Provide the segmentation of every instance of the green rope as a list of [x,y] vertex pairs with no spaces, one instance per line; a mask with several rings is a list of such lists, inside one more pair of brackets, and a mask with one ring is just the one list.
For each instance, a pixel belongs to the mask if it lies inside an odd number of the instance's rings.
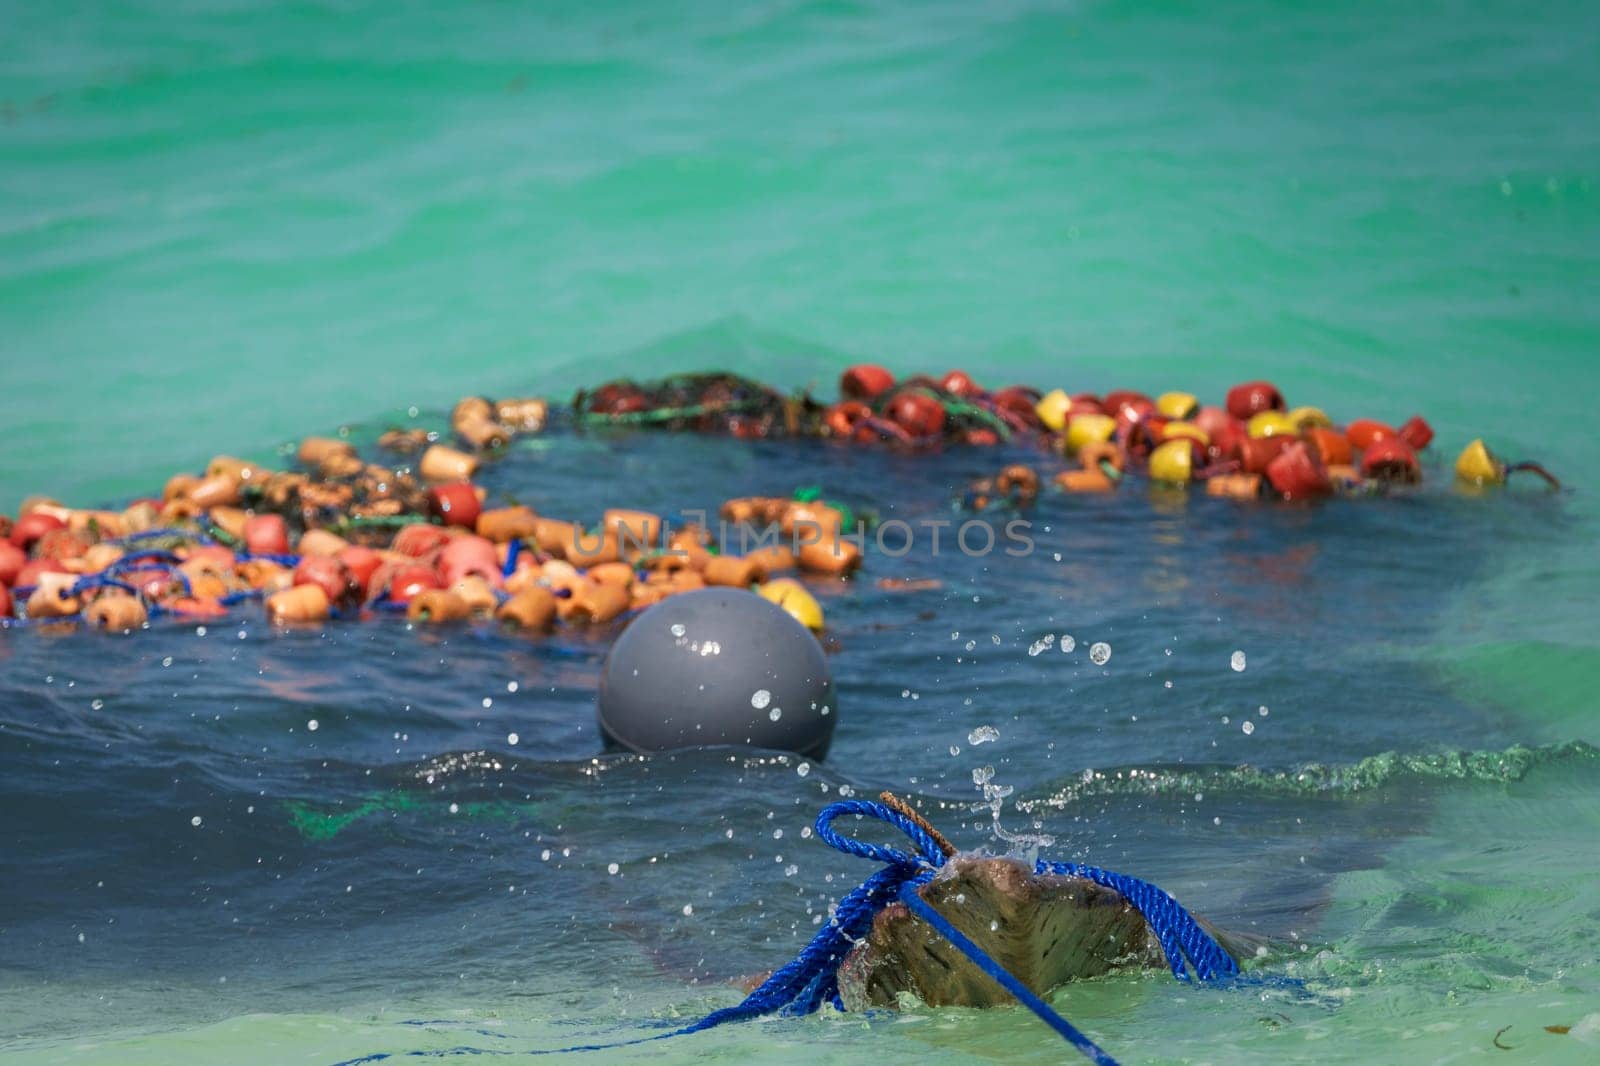
[[243,543],[241,539],[233,536],[218,526],[210,520],[207,514],[199,523],[202,532],[225,546],[232,548],[237,548]]
[[1001,418],[987,409],[957,399],[939,395],[931,390],[918,390],[941,403],[947,416],[968,416],[984,423],[996,431],[1002,440],[1009,440],[1012,435],[1011,427]]
[[370,528],[395,528],[418,524],[430,524],[433,520],[427,516],[419,514],[404,514],[402,515],[346,516],[331,527],[335,530]]

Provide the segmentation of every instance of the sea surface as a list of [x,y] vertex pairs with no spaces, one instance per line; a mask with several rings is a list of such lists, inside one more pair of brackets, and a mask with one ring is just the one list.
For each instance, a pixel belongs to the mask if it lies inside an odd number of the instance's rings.
[[[1048,497],[1031,513],[1037,549],[1025,559],[870,552],[861,581],[824,592],[841,718],[825,764],[759,752],[602,759],[592,705],[605,634],[526,642],[475,629],[417,632],[396,621],[279,633],[248,610],[204,627],[164,623],[130,637],[0,631],[0,1061],[22,1063],[332,1063],[384,1051],[517,1061],[534,1051],[652,1034],[738,1000],[737,980],[787,962],[840,895],[873,870],[806,835],[821,805],[888,787],[918,798],[962,847],[1001,849],[972,771],[1013,788],[1001,824],[1056,838],[1044,851],[1153,879],[1214,923],[1269,938],[1259,969],[1304,987],[1210,991],[1154,973],[1069,985],[1054,1004],[1124,1062],[1455,1061],[1594,1061],[1600,1050],[1600,582],[1595,399],[1600,387],[1600,17],[1588,3],[598,3],[0,3],[0,508],[39,491],[81,505],[123,502],[222,452],[275,462],[298,436],[346,428],[362,444],[390,425],[432,425],[463,394],[566,396],[605,377],[724,367],[826,395],[850,362],[1079,390],[1183,388],[1215,399],[1234,381],[1261,376],[1339,418],[1428,416],[1438,432],[1420,494],[1300,509],[1126,491],[1107,499]],[[1002,458],[983,450],[911,458],[803,442],[560,433],[522,443],[481,479],[493,494],[583,520],[614,504],[677,510],[814,485],[889,518],[947,519],[963,485]],[[1024,1012],[918,1009],[755,1023],[591,1057],[607,1061],[1058,1062],[1070,1052]],[[1569,487],[1468,497],[1451,490],[1450,459],[1478,435],[1509,459],[1542,459]],[[887,592],[880,577],[937,578],[936,590]]]

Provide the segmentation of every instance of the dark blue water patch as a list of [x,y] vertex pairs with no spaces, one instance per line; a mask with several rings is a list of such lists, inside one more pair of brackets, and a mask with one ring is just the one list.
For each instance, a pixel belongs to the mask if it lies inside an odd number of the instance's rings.
[[[1351,765],[1382,751],[1501,750],[1521,739],[1500,712],[1452,697],[1427,665],[1427,649],[1474,620],[1448,617],[1460,591],[1512,551],[1538,551],[1565,536],[1559,503],[1523,496],[1468,501],[1445,493],[1283,508],[1129,489],[1108,498],[1046,497],[1025,513],[1036,548],[1025,556],[869,552],[865,571],[851,583],[819,582],[841,707],[829,763],[714,751],[646,760],[601,757],[592,693],[613,628],[531,642],[485,628],[415,630],[396,618],[279,632],[248,610],[203,626],[164,621],[129,637],[37,629],[0,632],[0,956],[8,980],[104,988],[168,981],[173,1019],[408,997],[422,1003],[441,980],[476,980],[502,994],[587,996],[594,983],[680,983],[687,992],[785,962],[841,894],[872,871],[806,837],[814,812],[844,790],[916,793],[962,847],[994,843],[971,774],[986,764],[1021,797],[1058,795],[1091,770],[1213,774],[1196,790],[1089,791],[1066,805],[1005,814],[1006,825],[1054,834],[1051,857],[1082,859],[1154,879],[1217,921],[1281,937],[1311,929],[1333,874],[1381,863],[1387,846],[1422,823],[1440,784],[1402,777],[1373,790],[1284,791],[1224,772],[1246,762],[1264,775],[1309,763]],[[606,506],[714,510],[725,497],[817,485],[857,507],[912,522],[963,518],[951,506],[968,480],[1023,454],[968,451],[916,458],[803,442],[763,443],[632,435],[539,440],[486,467],[483,484],[551,515],[593,521]],[[879,578],[936,579],[930,591],[888,591]],[[968,734],[988,724],[999,739],[975,745]],[[1104,665],[1088,657],[1099,640],[1112,648]]]

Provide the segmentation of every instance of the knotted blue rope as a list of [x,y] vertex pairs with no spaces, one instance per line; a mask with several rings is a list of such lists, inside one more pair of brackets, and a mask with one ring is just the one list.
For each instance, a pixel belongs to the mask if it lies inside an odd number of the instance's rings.
[[[938,839],[919,822],[883,803],[848,799],[831,804],[820,812],[813,829],[823,842],[841,852],[883,863],[884,867],[839,901],[831,920],[792,961],[774,973],[737,1005],[713,1011],[697,1022],[667,1032],[626,1041],[530,1051],[464,1048],[398,1053],[412,1058],[470,1055],[554,1054],[622,1048],[700,1032],[731,1022],[778,1014],[794,1016],[812,1013],[827,1001],[842,1011],[837,972],[849,951],[870,932],[873,919],[884,907],[898,900],[1093,1062],[1105,1066],[1116,1066],[1115,1060],[1000,965],[922,899],[917,889],[931,881],[947,859]],[[1172,896],[1149,882],[1084,864],[1038,860],[1034,873],[1081,877],[1119,892],[1142,917],[1159,941],[1175,976],[1187,981],[1186,961],[1202,982],[1238,974],[1237,963]],[[845,815],[881,820],[901,830],[916,847],[913,853],[844,836],[832,824]],[[393,1057],[393,1053],[381,1052],[335,1064],[339,1066],[361,1066]]]

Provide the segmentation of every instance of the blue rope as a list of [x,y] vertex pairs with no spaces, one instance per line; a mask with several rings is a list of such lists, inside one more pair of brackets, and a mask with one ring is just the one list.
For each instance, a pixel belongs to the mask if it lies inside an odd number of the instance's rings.
[[290,553],[253,553],[245,551],[236,554],[236,561],[245,562],[258,560],[271,562],[283,566],[291,568],[297,567],[303,558],[299,555]]
[[962,952],[986,974],[1087,1057],[1091,1061],[1102,1066],[1119,1066],[1113,1058],[1006,970],[922,899],[913,886],[909,885],[901,892],[900,900],[914,914],[932,927]]
[[522,547],[520,538],[512,538],[509,543],[507,553],[507,558],[502,571],[502,578],[510,578],[515,572]]
[[85,592],[105,588],[116,588],[127,592],[135,596],[139,595],[139,590],[133,585],[117,580],[105,571],[84,576],[74,583],[67,595],[76,596]]
[[[884,867],[839,901],[832,919],[792,961],[774,973],[739,1004],[711,1012],[699,1021],[667,1032],[625,1041],[522,1052],[467,1048],[397,1053],[409,1057],[441,1057],[462,1054],[556,1054],[627,1047],[708,1030],[724,1024],[775,1014],[794,1016],[810,1014],[827,1002],[842,1010],[836,971],[850,950],[869,933],[874,917],[885,907],[898,899],[1084,1055],[1101,1066],[1116,1066],[1115,1060],[1000,965],[923,900],[917,890],[930,881],[947,860],[938,841],[918,823],[880,802],[848,800],[831,804],[820,812],[813,829],[822,842],[844,853],[882,863]],[[1236,962],[1170,894],[1140,879],[1081,864],[1039,860],[1034,872],[1086,878],[1120,893],[1139,912],[1161,944],[1175,976],[1187,981],[1186,959],[1202,982],[1239,973]],[[880,820],[900,829],[915,846],[913,853],[841,835],[832,824],[845,815]],[[395,1053],[381,1052],[335,1064],[339,1066],[359,1066],[392,1058]]]

